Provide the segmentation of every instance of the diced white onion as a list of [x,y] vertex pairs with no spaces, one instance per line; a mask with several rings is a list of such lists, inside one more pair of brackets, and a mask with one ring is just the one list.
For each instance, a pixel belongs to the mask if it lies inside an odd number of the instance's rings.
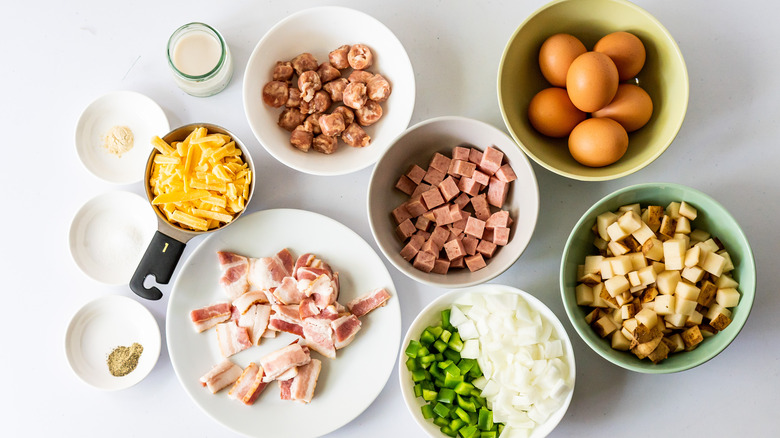
[[462,324],[468,321],[468,319],[461,309],[457,306],[452,306],[450,314],[450,324],[457,328]]
[[462,350],[460,354],[462,358],[473,359],[477,359],[480,355],[480,345],[478,339],[470,339],[465,341],[464,340],[464,345]]

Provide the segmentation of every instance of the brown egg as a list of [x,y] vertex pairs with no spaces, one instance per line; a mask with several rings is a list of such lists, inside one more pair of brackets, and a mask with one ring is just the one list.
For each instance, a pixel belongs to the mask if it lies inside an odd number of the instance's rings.
[[648,122],[652,115],[653,109],[653,104],[651,99],[647,92],[638,86],[631,84],[620,84],[614,98],[608,105],[601,109],[592,113],[592,117],[606,117],[614,120],[621,124],[627,132],[632,132],[642,127]]
[[553,35],[546,39],[542,45],[539,54],[539,63],[541,71],[543,75],[551,85],[559,87],[565,87],[567,72],[573,60],[588,50],[581,41],[572,35],[562,33]]
[[536,130],[544,135],[557,138],[564,137],[568,135],[576,125],[583,121],[586,117],[585,113],[577,109],[571,102],[566,91],[562,88],[552,87],[543,90],[536,94],[529,104],[528,113],[529,121]]
[[574,159],[585,166],[594,167],[601,167],[609,165],[619,160],[627,150],[628,142],[628,136],[624,128],[614,120],[606,118],[589,118],[577,125],[572,131],[568,140],[569,150]]
[[609,34],[600,39],[595,45],[593,50],[608,55],[613,61],[617,67],[619,75],[621,81],[633,78],[639,73],[644,65],[646,58],[646,51],[644,46],[640,39],[632,33],[620,31]]
[[618,84],[618,72],[614,63],[606,54],[595,52],[587,52],[574,59],[567,73],[566,86],[571,101],[580,110],[586,112],[592,112],[600,109],[605,106],[614,98]]

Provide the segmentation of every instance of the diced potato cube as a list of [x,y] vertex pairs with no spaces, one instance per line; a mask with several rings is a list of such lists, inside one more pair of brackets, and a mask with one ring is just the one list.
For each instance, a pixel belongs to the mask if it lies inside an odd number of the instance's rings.
[[673,237],[674,233],[676,229],[676,220],[672,218],[668,215],[664,215],[661,221],[660,227],[658,231],[658,234],[665,236],[669,238]]
[[731,322],[731,318],[720,312],[715,318],[710,321],[710,326],[719,331],[724,330]]
[[644,244],[647,240],[655,236],[654,232],[650,228],[647,224],[643,222],[639,229],[633,232],[632,231],[632,235],[640,244]]
[[649,303],[653,301],[654,301],[658,294],[658,291],[656,287],[648,287],[642,294],[640,298],[640,303]]
[[629,282],[624,275],[617,275],[612,277],[604,282],[604,287],[609,294],[613,298],[617,295],[629,290],[630,286]]
[[575,289],[576,300],[578,305],[583,306],[588,306],[592,305],[594,300],[593,291],[592,287],[585,284],[579,284]]
[[701,306],[709,307],[714,300],[717,292],[718,287],[710,281],[705,281],[702,285],[697,300],[698,304],[703,305]]
[[606,250],[608,246],[608,242],[597,235],[595,238],[594,236],[594,246],[601,251],[602,251]]
[[679,204],[680,205],[678,209],[679,215],[683,216],[692,221],[697,217],[697,209],[684,201]]
[[673,219],[677,220],[680,216],[680,209],[681,203],[677,202],[671,202],[667,207],[665,211],[665,213]]
[[601,214],[597,217],[596,222],[598,233],[601,239],[609,242],[610,238],[607,229],[609,226],[616,222],[618,217],[615,213],[611,212],[606,212]]
[[577,275],[578,281],[582,281],[578,279],[582,278],[585,274],[585,269],[584,265],[578,265],[577,268]]
[[647,260],[641,252],[633,252],[627,256],[630,257],[631,261],[632,270],[639,270],[648,266]]
[[686,348],[687,349],[694,347],[703,341],[703,338],[700,330],[698,326],[693,326],[681,333],[681,335]]
[[683,259],[679,258],[670,257],[664,259],[664,263],[665,263],[667,269],[672,270],[678,271],[682,270],[684,266],[683,261]]
[[717,290],[715,301],[720,305],[727,308],[736,306],[739,302],[740,298],[740,294],[738,290],[734,288],[722,288]]
[[678,233],[674,233],[673,238],[676,239],[680,240],[684,242],[684,246],[686,249],[690,246],[689,244],[690,240],[687,234]]
[[679,281],[676,286],[674,292],[675,296],[681,297],[688,300],[696,301],[698,298],[700,293],[700,289],[696,286],[692,284],[685,281]]
[[601,293],[603,290],[604,283],[600,283],[592,286],[593,294],[593,300],[592,307],[604,308],[609,307],[608,303],[604,301],[601,297]]
[[641,215],[641,206],[638,202],[633,204],[629,204],[619,207],[618,211],[623,212],[633,212],[637,214],[638,216]]
[[710,238],[710,234],[707,232],[703,230],[697,229],[693,229],[689,235],[691,242],[702,242],[707,240]]
[[638,324],[638,322],[635,318],[632,318],[624,320],[623,324],[623,328],[627,329],[631,334],[631,336],[629,336],[629,339],[633,339],[633,333],[636,328]]
[[636,306],[632,303],[627,303],[623,305],[620,307],[621,317],[624,320],[633,319],[636,313]]
[[724,307],[719,304],[712,304],[707,312],[704,317],[711,320],[715,319],[719,314],[723,314],[727,316],[727,317],[731,317],[731,311]]
[[585,257],[584,271],[585,274],[596,273],[600,272],[600,265],[604,258],[603,256],[599,255],[590,255]]
[[654,308],[655,312],[660,315],[669,315],[675,313],[675,297],[672,295],[661,295],[656,298]]
[[683,343],[682,337],[679,333],[671,335],[666,339],[668,339],[673,343],[675,347],[670,351],[674,353],[684,350],[685,346],[684,341]]
[[628,211],[619,217],[617,222],[622,230],[627,233],[630,234],[640,229],[643,223],[640,217],[636,212],[632,211]]
[[661,262],[655,261],[653,263],[652,261],[652,266],[656,274],[661,274],[660,273],[665,271],[666,269],[665,264]]
[[618,241],[622,240],[630,234],[621,228],[618,222],[615,222],[607,227],[607,233],[610,241]]
[[612,348],[621,351],[628,351],[630,347],[631,340],[626,337],[621,330],[617,330],[612,333],[611,344]]
[[642,284],[642,282],[639,276],[638,271],[631,271],[628,275],[628,279],[631,286],[631,287],[635,287],[643,285]]
[[677,234],[683,234],[688,235],[692,231],[690,222],[688,218],[681,216],[677,221],[675,232]]
[[704,253],[705,252],[716,252],[720,249],[715,241],[711,238],[708,239],[704,241],[700,242],[699,241],[696,245],[701,247]]
[[716,280],[715,285],[719,288],[726,288],[731,287],[736,288],[739,286],[738,282],[733,279],[730,275],[723,274]]
[[646,217],[644,221],[653,232],[657,232],[660,228],[664,211],[663,207],[659,206],[648,206],[646,210]]
[[601,262],[600,267],[600,273],[602,280],[606,280],[610,278],[615,275],[611,263],[611,256],[610,258],[606,258]]
[[643,309],[636,313],[635,318],[637,322],[642,324],[649,328],[653,328],[657,323],[657,316],[656,312],[647,308],[643,308]]
[[640,279],[642,285],[648,285],[656,282],[657,275],[655,271],[652,266],[647,266],[638,270],[637,273]]
[[692,315],[696,308],[697,304],[696,300],[688,300],[681,296],[676,296],[675,312],[679,314],[685,315],[686,317]]
[[703,314],[695,310],[692,314],[688,316],[688,320],[686,324],[697,325],[698,325],[702,324],[703,320]]
[[613,310],[609,315],[611,319],[614,323],[615,323],[616,327],[620,327],[622,324],[623,319],[619,307],[614,309]]
[[722,256],[714,252],[708,252],[702,263],[699,264],[704,270],[716,276],[721,276],[724,268],[726,264],[726,259]]
[[633,299],[633,295],[629,292],[631,291],[627,291],[620,294],[615,297],[615,301],[617,302],[618,306],[622,306],[627,303],[630,303]]
[[684,263],[685,267],[691,267],[699,265],[701,254],[701,247],[693,246],[686,251],[684,259]]
[[618,256],[623,255],[629,252],[631,250],[625,245],[619,241],[610,241],[607,245],[612,254]]
[[587,324],[591,325],[594,321],[595,321],[602,317],[602,313],[601,309],[597,308],[591,311],[588,315],[586,315],[584,319]]
[[678,284],[681,280],[680,272],[676,271],[666,270],[657,275],[656,285],[658,289],[661,294],[673,294]]
[[679,313],[673,313],[664,317],[665,322],[669,325],[674,328],[683,328],[687,319],[687,316]]
[[633,270],[633,265],[631,257],[627,255],[613,257],[610,261],[614,275],[626,275]]
[[683,266],[682,262],[685,257],[686,251],[685,242],[679,239],[671,239],[664,242],[663,243],[664,261],[667,269],[681,270]]
[[726,261],[725,265],[722,271],[724,273],[726,273],[732,271],[735,267],[728,252],[724,250],[722,250],[717,252],[717,254],[723,257]]
[[578,278],[578,282],[586,284],[591,286],[600,282],[601,282],[601,278],[600,275],[596,273],[594,273],[590,274],[584,275]]
[[704,270],[697,266],[687,267],[683,269],[681,275],[683,279],[687,280],[692,283],[697,283],[702,280],[705,273]]
[[599,336],[603,338],[607,336],[618,329],[615,324],[612,319],[607,316],[603,316],[592,324],[593,329]]
[[700,331],[703,337],[703,338],[707,338],[717,334],[718,330],[713,327],[712,325],[708,324],[703,324],[699,326]]
[[664,255],[663,244],[658,238],[652,237],[645,242],[642,246],[642,251],[644,255],[647,259],[655,261],[659,261],[663,260]]

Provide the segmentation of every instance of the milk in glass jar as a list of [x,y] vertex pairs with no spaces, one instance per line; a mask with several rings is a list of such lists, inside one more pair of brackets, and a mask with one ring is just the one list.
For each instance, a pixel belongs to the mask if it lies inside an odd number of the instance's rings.
[[167,59],[175,81],[182,90],[191,95],[199,97],[211,96],[220,92],[226,87],[232,78],[233,68],[232,59],[229,48],[221,34],[213,28],[203,23],[194,22],[182,26],[173,33],[168,42],[167,51]]

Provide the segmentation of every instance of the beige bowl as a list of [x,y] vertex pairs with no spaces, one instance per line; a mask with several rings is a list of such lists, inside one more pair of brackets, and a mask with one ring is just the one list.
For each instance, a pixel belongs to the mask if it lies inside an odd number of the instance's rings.
[[[511,266],[520,256],[530,241],[537,219],[539,208],[539,197],[537,181],[529,161],[508,136],[493,126],[476,120],[460,117],[439,117],[422,122],[408,129],[396,138],[374,168],[368,190],[368,209],[369,223],[374,237],[385,256],[402,272],[411,278],[425,284],[449,288],[464,287],[485,282],[499,275]],[[499,248],[494,257],[487,260],[487,267],[471,273],[468,269],[457,270],[444,275],[419,271],[399,255],[403,245],[395,235],[395,223],[391,216],[392,210],[410,198],[394,187],[398,179],[415,163],[426,168],[435,151],[450,155],[453,148],[464,144],[482,149],[493,145],[502,151],[518,177],[511,185],[504,209],[508,210],[513,221],[509,244]]]
[[[689,81],[684,59],[674,39],[658,20],[644,10],[626,0],[558,0],[545,5],[530,16],[520,25],[508,41],[500,63],[498,77],[498,95],[500,108],[507,128],[522,149],[536,162],[550,171],[572,179],[593,181],[613,179],[628,175],[645,167],[663,153],[675,138],[684,120],[689,96]],[[530,124],[527,113],[528,104],[536,93],[551,86],[542,76],[538,63],[539,49],[546,38],[557,33],[569,33],[579,38],[590,51],[600,37],[616,31],[627,31],[635,34],[642,40],[647,52],[645,65],[638,76],[638,84],[652,97],[654,112],[648,124],[629,135],[628,151],[619,161],[606,167],[590,168],[575,161],[568,152],[567,139],[554,139],[538,133]]]

